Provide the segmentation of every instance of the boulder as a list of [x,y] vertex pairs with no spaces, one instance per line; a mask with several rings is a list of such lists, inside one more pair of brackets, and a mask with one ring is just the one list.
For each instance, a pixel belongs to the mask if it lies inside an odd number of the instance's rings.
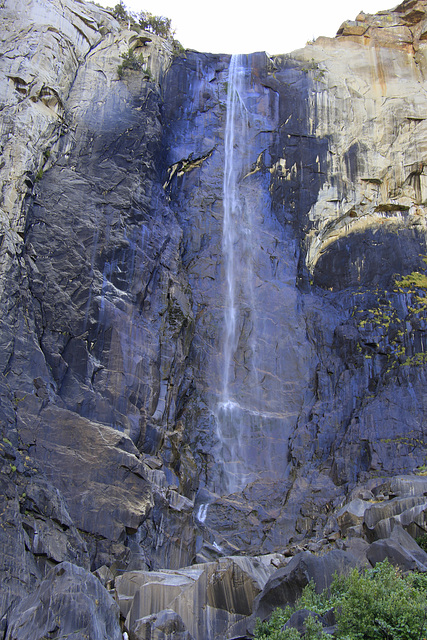
[[159,611],[172,610],[180,617],[185,629],[178,632],[183,633],[187,632],[196,638],[212,639],[218,636],[234,636],[243,635],[246,631],[247,622],[252,612],[253,601],[275,569],[271,562],[272,556],[264,557],[236,557],[222,558],[218,561],[195,565],[177,570],[127,572],[116,578],[115,585],[116,598],[127,626],[133,633],[137,628],[139,634],[145,634],[157,624],[152,616],[158,620]]
[[356,498],[349,503],[342,507],[338,512],[336,516],[342,535],[345,535],[349,528],[362,524],[366,509],[370,507],[370,503],[364,500]]
[[293,628],[297,629],[303,636],[306,632],[306,625],[305,623],[308,617],[312,617],[316,620],[323,623],[322,616],[308,609],[302,609],[293,613],[289,619],[282,628],[284,629]]
[[351,537],[341,542],[342,542],[342,550],[352,554],[351,555],[356,559],[358,566],[368,565],[367,554],[370,545],[366,540],[360,537]]
[[342,36],[361,36],[366,32],[368,28],[366,24],[356,21],[350,21],[350,20],[343,23],[339,29],[337,35]]
[[418,562],[422,564],[427,566],[427,554],[425,550],[420,547],[411,535],[400,525],[396,524],[393,528],[390,538],[391,539],[397,542],[402,546],[416,558]]
[[390,478],[378,485],[373,489],[373,493],[375,496],[387,494],[390,498],[397,497],[401,497],[422,496],[427,494],[427,477],[423,476],[409,475],[399,475]]
[[372,543],[368,551],[367,556],[370,562],[374,567],[378,562],[382,562],[387,559],[392,564],[398,567],[404,571],[427,571],[427,565],[420,564],[414,556],[395,540],[389,538],[379,540]]
[[304,587],[313,579],[316,592],[319,593],[330,586],[335,573],[342,574],[359,564],[357,559],[351,553],[335,549],[322,556],[316,556],[308,552],[304,552],[294,556],[285,568],[277,570],[269,579],[259,596],[254,600],[253,617],[265,620],[275,608],[294,604],[301,594]]
[[324,615],[320,615],[308,609],[302,609],[293,613],[289,619],[283,627],[283,630],[289,628],[296,628],[302,636],[306,633],[306,625],[305,623],[308,617],[313,617],[322,624],[323,632],[333,635],[335,628],[335,616],[333,610],[327,611]]
[[54,567],[33,593],[22,600],[11,612],[8,621],[6,640],[42,640],[48,637],[71,637],[76,640],[106,640],[123,640],[119,622],[119,609],[116,603],[96,577],[84,569],[68,562],[63,562]]
[[408,497],[396,497],[389,500],[384,500],[370,506],[366,511],[364,517],[364,525],[370,530],[374,530],[377,523],[383,520],[398,516],[409,509],[420,504],[424,504],[426,500],[424,496],[414,496]]
[[369,539],[373,540],[385,538],[389,537],[395,524],[400,524],[414,536],[419,535],[427,529],[427,501],[425,495],[415,495],[408,497],[398,497],[375,504],[365,511],[364,523],[367,533]]
[[143,618],[135,622],[130,631],[132,640],[168,640],[172,638],[175,640],[193,640],[193,636],[186,629],[181,617],[174,610],[167,609]]
[[371,544],[367,552],[367,557],[369,561],[373,566],[377,563],[388,559],[390,563],[401,568],[404,571],[414,571],[427,572],[427,553],[422,549],[419,546],[407,531],[400,525],[394,524],[393,529],[389,538],[377,540]]

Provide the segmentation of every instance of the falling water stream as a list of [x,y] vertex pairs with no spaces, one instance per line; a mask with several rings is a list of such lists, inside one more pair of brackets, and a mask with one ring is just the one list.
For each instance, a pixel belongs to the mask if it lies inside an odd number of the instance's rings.
[[[241,55],[233,55],[230,62],[227,97],[227,111],[225,135],[225,160],[223,186],[223,254],[225,267],[226,287],[224,314],[224,321],[225,327],[223,345],[224,360],[223,373],[222,404],[230,403],[230,379],[232,360],[237,344],[236,317],[238,312],[236,298],[236,254],[235,245],[242,230],[240,225],[243,221],[242,203],[239,192],[238,182],[243,166],[242,149],[245,145],[246,130],[248,125],[248,115],[242,97],[242,88],[245,70],[242,66]],[[235,143],[239,140],[239,146]]]
[[247,206],[240,183],[249,170],[248,147],[248,129],[250,125],[250,114],[244,101],[248,71],[245,55],[233,55],[230,62],[228,79],[223,190],[223,231],[222,244],[225,279],[222,382],[221,395],[216,414],[218,436],[222,446],[223,470],[221,493],[233,493],[242,489],[252,478],[249,462],[248,437],[254,412],[242,407],[233,391],[236,365],[236,352],[239,348],[239,338],[245,324],[246,334],[246,364],[251,384],[256,388],[256,365],[256,316],[253,268],[253,222],[251,208]]
[[293,346],[296,342],[293,272],[284,260],[279,263],[278,256],[284,247],[277,248],[284,237],[283,230],[271,211],[270,174],[262,169],[269,163],[269,150],[278,119],[276,95],[258,81],[262,59],[250,55],[232,55],[227,80],[226,117],[224,135],[222,254],[222,320],[219,336],[219,347],[214,363],[216,393],[212,394],[211,415],[215,420],[217,441],[213,463],[208,470],[205,493],[200,493],[197,502],[196,518],[201,524],[208,522],[215,496],[226,497],[232,501],[251,500],[263,485],[262,491],[284,475],[287,460],[289,430],[296,416],[293,379]]

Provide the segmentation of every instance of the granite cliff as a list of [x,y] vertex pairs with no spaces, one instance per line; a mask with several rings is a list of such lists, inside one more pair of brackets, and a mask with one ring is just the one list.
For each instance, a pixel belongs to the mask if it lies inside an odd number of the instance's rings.
[[[239,77],[230,75],[230,56],[176,50],[168,40],[118,22],[110,12],[79,0],[5,0],[1,2],[0,84],[0,382],[1,548],[0,637],[15,640],[46,638],[121,638],[124,629],[134,638],[230,638],[253,628],[253,611],[268,616],[276,569],[287,586],[296,561],[305,562],[298,585],[352,563],[379,560],[397,547],[411,557],[406,568],[427,567],[427,562],[412,538],[427,532],[425,511],[427,327],[426,223],[427,181],[427,1],[407,0],[393,10],[343,23],[334,39],[321,38],[290,54],[255,53],[238,59]],[[139,68],[117,73],[122,55],[131,50],[143,60]],[[231,111],[240,109],[239,128],[229,120]],[[323,551],[327,569],[310,553]]]

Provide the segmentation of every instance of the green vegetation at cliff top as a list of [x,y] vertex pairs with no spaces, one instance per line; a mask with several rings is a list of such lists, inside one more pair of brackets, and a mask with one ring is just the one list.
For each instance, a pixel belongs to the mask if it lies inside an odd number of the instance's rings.
[[175,53],[180,53],[184,50],[182,46],[174,37],[174,31],[172,27],[171,19],[163,16],[157,16],[145,11],[141,11],[137,13],[131,11],[121,2],[113,8],[107,9],[112,12],[115,18],[124,25],[137,31],[144,30],[162,37],[171,42]]

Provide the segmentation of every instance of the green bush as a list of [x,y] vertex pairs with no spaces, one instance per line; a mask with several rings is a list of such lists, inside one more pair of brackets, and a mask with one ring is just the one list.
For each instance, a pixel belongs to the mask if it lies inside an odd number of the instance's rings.
[[[331,595],[326,590],[320,594],[316,594],[314,582],[311,581],[304,589],[302,594],[294,607],[287,606],[283,609],[276,609],[272,614],[268,621],[262,623],[258,618],[256,622],[255,635],[255,640],[300,640],[301,636],[299,632],[294,628],[283,629],[284,624],[286,623],[294,612],[300,609],[307,609],[321,615],[331,609]],[[304,640],[330,640],[330,636],[322,632],[322,623],[310,616],[305,620],[306,632],[304,636]]]
[[141,29],[148,31],[169,40],[173,41],[174,32],[172,28],[171,19],[161,16],[157,16],[145,11],[138,13],[131,12],[125,5],[121,2],[110,9],[114,16],[122,25],[127,26],[137,31]]
[[298,609],[304,609],[304,608],[322,615],[332,608],[331,601],[331,596],[326,590],[319,594],[315,590],[315,585],[313,581],[309,581],[311,582],[305,587],[301,596],[298,602]]
[[124,5],[120,3],[116,4],[114,8],[109,10],[112,10],[114,16],[117,20],[125,22],[129,20],[129,15]]
[[[423,550],[427,552],[427,534],[423,534],[415,539],[417,543]],[[416,473],[419,473],[424,474],[427,470],[425,466],[424,464],[424,466],[419,468]]]
[[338,618],[339,638],[347,635],[356,640],[384,638],[386,640],[419,640],[425,626],[426,603],[426,592],[415,587],[411,584],[412,580],[401,575],[400,571],[386,561],[360,575],[355,569],[349,576],[347,582],[347,590],[341,602],[341,608]]
[[[136,31],[144,30],[153,33],[166,39],[172,44],[174,56],[185,54],[185,48],[174,37],[175,32],[172,28],[171,19],[161,16],[157,16],[145,11],[138,13],[130,12],[127,7],[121,2],[108,9],[121,24]],[[124,69],[136,68],[122,65],[119,68],[119,76],[122,77]]]
[[[316,595],[313,583],[305,588],[301,597],[293,607],[287,606],[283,609],[275,610],[268,621],[263,623],[257,619],[254,640],[299,640],[301,636],[295,629],[281,630],[294,611],[305,608],[322,615],[329,609],[334,608],[337,622],[336,638],[344,640],[423,640],[427,635],[427,575],[414,573],[405,576],[386,560],[373,568],[360,572],[355,569],[347,576],[335,576],[330,589]],[[305,640],[323,640],[328,637],[322,630],[321,623],[312,618],[307,618]]]
[[323,632],[323,628],[322,623],[311,616],[310,616],[305,619],[306,632],[304,635],[304,640],[330,640],[330,635]]
[[165,17],[159,16],[155,16],[150,13],[142,11],[138,16],[140,26],[143,30],[151,32],[162,37],[172,39],[173,35],[171,24],[171,19]]
[[[270,617],[267,621],[263,622],[258,618],[256,622],[254,638],[257,640],[293,640],[293,636],[285,636],[281,630],[284,624],[288,621],[294,610],[293,608],[286,606],[284,609],[278,608],[273,611]],[[296,640],[299,640],[300,636],[297,631]]]
[[119,66],[117,70],[119,77],[122,78],[124,73],[125,69],[134,70],[142,70],[144,66],[144,59],[142,53],[138,58],[130,48],[126,53],[120,54],[123,61]]

